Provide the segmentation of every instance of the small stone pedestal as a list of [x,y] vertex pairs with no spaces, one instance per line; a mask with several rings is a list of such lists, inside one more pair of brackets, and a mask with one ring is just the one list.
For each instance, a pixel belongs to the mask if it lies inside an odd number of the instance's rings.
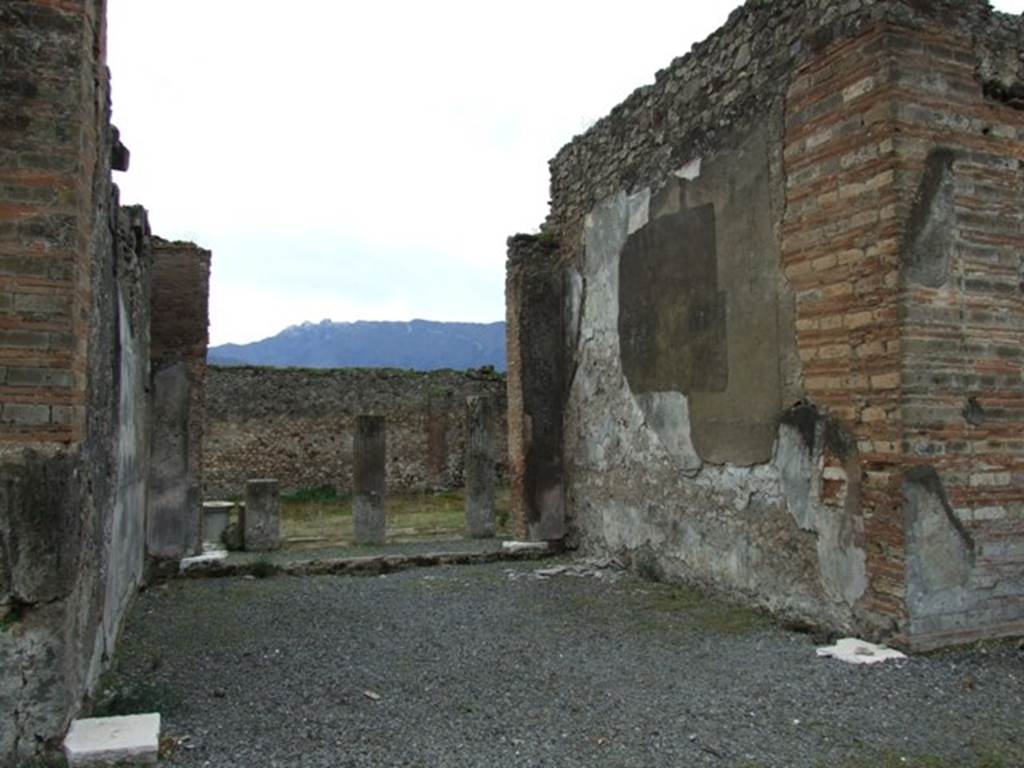
[[276,549],[280,546],[280,519],[278,481],[271,479],[255,479],[247,482],[246,489],[245,507],[242,513],[243,544],[245,551],[268,551]]
[[203,503],[202,538],[204,549],[223,549],[225,545],[223,539],[224,532],[230,523],[236,504],[230,501],[208,501]]
[[471,538],[489,538],[495,536],[495,469],[493,428],[495,405],[494,398],[487,395],[473,395],[466,399],[465,492],[466,535]]
[[357,417],[354,441],[354,477],[353,536],[356,544],[382,544],[385,539],[386,522],[384,506],[386,460],[385,421],[383,416],[362,415]]

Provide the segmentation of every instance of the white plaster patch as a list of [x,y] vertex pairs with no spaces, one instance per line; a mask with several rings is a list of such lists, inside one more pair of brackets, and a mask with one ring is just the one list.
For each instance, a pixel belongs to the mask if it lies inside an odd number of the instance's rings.
[[818,657],[833,658],[850,664],[869,665],[880,663],[889,660],[903,660],[907,659],[906,655],[894,649],[854,638],[842,638],[833,646],[820,647],[815,651]]
[[971,519],[975,521],[987,521],[1000,520],[1007,517],[1007,512],[1004,506],[991,506],[975,509],[971,515]]
[[645,546],[660,547],[666,543],[666,534],[664,529],[641,510],[632,506],[612,502],[603,505],[600,509],[603,537],[612,551],[625,550],[635,550]]
[[619,255],[628,236],[631,203],[623,191],[598,203],[587,217],[584,233],[585,250],[580,272],[585,286],[582,299],[576,361],[567,415],[568,422],[576,430],[567,440],[579,464],[598,470],[606,469],[610,458],[630,449],[623,444],[623,439],[641,436],[649,441],[654,439],[647,431],[638,429],[642,422],[642,414],[630,395],[619,361],[618,315],[619,307]]
[[82,719],[73,721],[63,744],[64,752],[70,767],[108,765],[118,763],[153,764],[157,762],[161,722],[159,713],[115,717]]
[[227,551],[220,550],[207,551],[200,555],[183,558],[179,564],[179,572],[184,573],[192,568],[204,565],[223,562],[227,559],[228,555]]
[[682,393],[672,391],[635,395],[635,399],[643,413],[647,426],[655,432],[662,446],[680,465],[684,476],[692,478],[700,472],[703,463],[692,443],[688,399]]
[[866,552],[855,544],[854,529],[855,521],[849,519],[844,508],[831,507],[820,501],[822,475],[847,482],[847,474],[840,468],[827,468],[820,474],[817,468],[821,463],[820,448],[823,444],[823,425],[818,423],[815,441],[816,453],[812,456],[799,431],[791,426],[781,425],[773,461],[779,472],[787,508],[800,528],[817,534],[818,569],[822,584],[829,599],[834,602],[852,606],[867,589]]
[[502,551],[513,553],[524,552],[546,552],[549,548],[549,544],[545,542],[513,541],[504,541],[502,544]]
[[628,234],[632,234],[645,226],[649,222],[650,214],[650,210],[651,192],[649,188],[645,188],[640,191],[628,197],[628,225],[627,230]]
[[685,164],[673,173],[676,177],[685,180],[692,181],[698,179],[701,173],[702,161],[702,157],[697,157]]
[[567,293],[565,310],[566,349],[575,349],[578,340],[580,328],[582,301],[584,290],[584,283],[582,275],[574,268],[570,267],[567,271],[566,278]]
[[627,237],[628,205],[625,193],[619,193],[604,200],[588,215],[584,233],[585,241],[583,276],[586,283],[586,293],[581,320],[581,331],[584,337],[596,338],[603,333],[608,335],[606,343],[608,347],[618,349],[618,332],[619,256]]

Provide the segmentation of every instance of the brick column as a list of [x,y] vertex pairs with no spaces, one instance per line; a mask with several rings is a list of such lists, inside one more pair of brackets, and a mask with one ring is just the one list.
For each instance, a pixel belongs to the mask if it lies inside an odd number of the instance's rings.
[[518,538],[533,540],[561,540],[566,532],[562,450],[563,416],[565,397],[563,309],[563,276],[556,243],[541,237],[519,235],[509,239],[506,273],[506,290],[508,377],[508,423],[512,513]]

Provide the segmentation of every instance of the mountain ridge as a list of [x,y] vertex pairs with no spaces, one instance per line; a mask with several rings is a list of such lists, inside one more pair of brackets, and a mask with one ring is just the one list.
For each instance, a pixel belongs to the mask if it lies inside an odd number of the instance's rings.
[[445,322],[416,319],[409,321],[398,321],[306,322],[290,326],[273,336],[245,344],[221,344],[208,349],[207,362],[213,365],[245,365],[317,368],[381,367],[426,370],[450,369],[463,370],[491,366],[498,371],[506,370],[504,322],[484,323]]

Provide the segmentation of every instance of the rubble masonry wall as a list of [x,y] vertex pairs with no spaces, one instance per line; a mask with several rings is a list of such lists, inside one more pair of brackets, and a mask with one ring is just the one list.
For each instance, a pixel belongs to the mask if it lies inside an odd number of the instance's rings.
[[505,477],[505,377],[487,370],[419,372],[393,369],[304,369],[210,366],[206,380],[206,413],[204,455],[204,497],[238,497],[249,478],[277,478],[284,493],[329,486],[340,492],[353,490],[353,441],[357,415],[383,415],[386,420],[387,467],[386,482],[389,491],[421,491],[462,486],[465,439],[465,399],[471,394],[489,394],[498,398],[495,453],[500,476]]

